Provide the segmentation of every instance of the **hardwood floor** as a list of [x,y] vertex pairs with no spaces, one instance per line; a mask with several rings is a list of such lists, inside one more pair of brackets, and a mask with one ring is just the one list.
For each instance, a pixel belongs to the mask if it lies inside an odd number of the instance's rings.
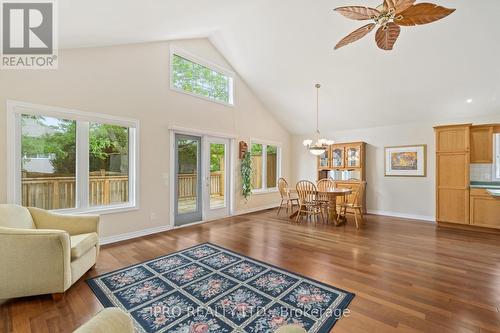
[[461,230],[437,229],[434,224],[395,218],[368,215],[360,230],[356,230],[351,216],[346,226],[336,227],[319,223],[316,227],[306,224],[296,225],[289,222],[284,211],[279,219],[275,209],[226,219],[146,237],[103,247],[97,266],[67,291],[63,301],[55,302],[49,296],[31,297],[9,301],[0,307],[0,332],[70,332],[93,316],[102,307],[86,284],[85,279],[207,241],[357,294],[350,306],[351,316],[342,319],[333,327],[333,332],[477,332],[500,332],[500,235]]

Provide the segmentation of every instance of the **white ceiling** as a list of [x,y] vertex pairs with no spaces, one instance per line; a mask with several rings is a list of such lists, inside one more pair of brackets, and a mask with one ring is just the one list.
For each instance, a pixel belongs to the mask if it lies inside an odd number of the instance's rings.
[[314,84],[318,82],[322,84],[320,99],[322,129],[359,128],[423,121],[438,121],[500,113],[500,0],[432,0],[440,5],[458,9],[451,16],[430,25],[415,27],[404,27],[393,52],[384,52],[376,47],[373,34],[357,43],[333,52],[333,47],[339,39],[365,23],[347,20],[332,10],[338,6],[356,4],[375,6],[382,1],[368,0],[198,0],[59,0],[61,48],[98,46],[207,36],[250,86],[271,112],[293,133],[308,133],[314,130],[315,91]]

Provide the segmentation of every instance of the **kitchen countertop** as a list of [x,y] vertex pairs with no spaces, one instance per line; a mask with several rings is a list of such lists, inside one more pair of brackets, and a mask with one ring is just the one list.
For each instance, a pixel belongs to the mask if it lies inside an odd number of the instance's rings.
[[473,188],[494,189],[500,189],[500,182],[483,182],[471,181],[470,183],[470,187]]
[[495,197],[500,197],[500,189],[488,189],[487,192],[491,195]]

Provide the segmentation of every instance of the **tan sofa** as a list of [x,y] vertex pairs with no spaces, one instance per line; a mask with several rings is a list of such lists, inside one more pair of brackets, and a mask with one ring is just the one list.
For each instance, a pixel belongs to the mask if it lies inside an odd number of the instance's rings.
[[57,214],[35,208],[25,208],[20,206],[0,204],[0,299],[19,297],[43,294],[53,294],[57,299],[74,283],[95,264],[99,250],[99,216],[67,215]]

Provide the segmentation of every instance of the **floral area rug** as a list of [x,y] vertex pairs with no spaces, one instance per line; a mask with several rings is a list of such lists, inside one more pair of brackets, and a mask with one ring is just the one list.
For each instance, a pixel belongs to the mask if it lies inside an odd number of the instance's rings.
[[193,247],[90,279],[87,282],[101,303],[106,307],[119,307],[133,316],[135,328],[139,332],[209,333],[245,332],[256,333],[273,332],[282,325],[295,324],[303,327],[307,332],[328,333],[337,320],[349,313],[347,307],[355,295],[339,289],[307,278],[209,243],[205,243]]

